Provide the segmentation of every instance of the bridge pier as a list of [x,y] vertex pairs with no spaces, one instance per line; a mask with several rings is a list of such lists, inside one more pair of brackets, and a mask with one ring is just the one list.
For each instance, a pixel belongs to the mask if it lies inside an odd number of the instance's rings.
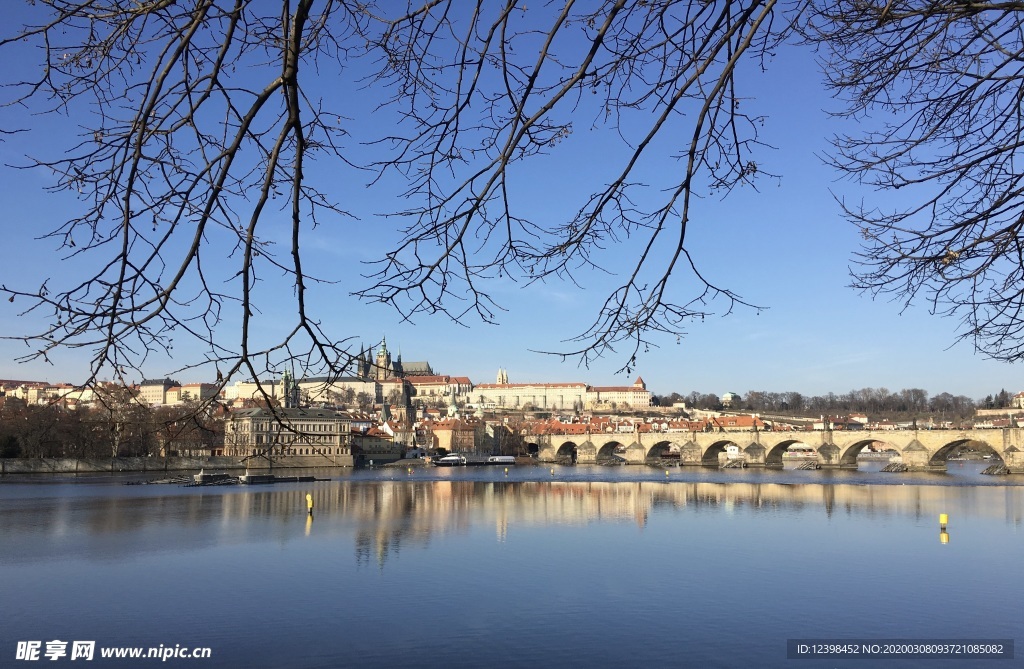
[[846,463],[842,462],[842,453],[841,449],[831,442],[825,442],[817,450],[820,457],[820,469],[857,469],[856,460]]
[[627,447],[624,457],[628,464],[646,464],[646,451],[643,445],[635,441]]
[[679,464],[682,466],[703,466],[702,450],[700,446],[692,440],[691,440],[680,447],[680,459]]
[[746,467],[757,467],[762,468],[766,467],[766,462],[767,450],[760,444],[755,441],[749,444],[743,451],[746,458]]
[[928,449],[924,446],[915,438],[903,449],[902,456],[903,464],[907,465],[908,471],[946,471],[946,462],[944,459],[938,462],[932,461],[931,454]]
[[1024,452],[1016,446],[1011,444],[1005,450],[1002,455],[1003,461],[1009,473],[1016,474],[1020,474],[1024,473]]

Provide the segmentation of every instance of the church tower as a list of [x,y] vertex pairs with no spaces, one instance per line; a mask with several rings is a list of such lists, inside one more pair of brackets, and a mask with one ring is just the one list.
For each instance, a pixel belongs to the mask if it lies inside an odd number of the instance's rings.
[[507,372],[504,368],[499,368],[496,380],[496,384],[501,385],[508,385],[508,377]]
[[300,389],[298,385],[295,381],[290,371],[286,370],[282,373],[281,386],[281,393],[283,408],[298,408],[300,405]]
[[382,341],[376,357],[376,363],[374,373],[375,380],[380,381],[386,380],[392,376],[392,366],[391,357],[386,344],[386,336]]

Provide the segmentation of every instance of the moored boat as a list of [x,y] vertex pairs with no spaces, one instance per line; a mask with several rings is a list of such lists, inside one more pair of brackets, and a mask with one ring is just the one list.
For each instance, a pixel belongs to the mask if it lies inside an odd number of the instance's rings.
[[455,454],[450,454],[441,458],[433,459],[432,462],[435,466],[465,466],[467,462],[466,458],[463,456]]

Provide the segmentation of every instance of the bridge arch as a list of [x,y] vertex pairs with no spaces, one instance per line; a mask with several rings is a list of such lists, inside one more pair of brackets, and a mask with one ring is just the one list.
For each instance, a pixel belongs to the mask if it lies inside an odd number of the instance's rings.
[[1001,453],[993,446],[986,441],[963,439],[956,439],[943,446],[936,450],[929,460],[929,464],[934,466],[943,465],[947,462],[950,455],[968,445],[970,445],[973,451],[980,452],[984,455],[990,456],[993,461],[1003,462],[1004,459]]
[[701,465],[708,466],[719,467],[719,455],[726,452],[727,446],[734,445],[742,449],[741,443],[731,439],[720,439],[713,442],[704,452],[702,456]]
[[622,442],[614,440],[609,440],[601,445],[597,451],[596,458],[596,462],[606,462],[620,460],[625,460],[624,456],[626,448],[626,444]]
[[570,460],[574,465],[577,461],[579,456],[579,448],[577,444],[572,441],[564,441],[558,448],[555,454],[556,459],[561,460]]
[[857,458],[863,449],[873,444],[880,443],[886,447],[886,450],[894,451],[901,456],[903,455],[903,450],[892,442],[882,441],[875,437],[870,438],[859,439],[849,444],[844,445],[841,449],[839,462],[841,467],[857,469]]
[[782,468],[784,464],[783,456],[790,447],[796,445],[802,445],[812,449],[817,453],[817,449],[796,438],[781,440],[767,451],[765,455],[765,466],[771,468]]
[[653,460],[668,459],[679,460],[682,450],[682,445],[672,440],[664,440],[656,443],[649,449],[645,452],[645,460]]

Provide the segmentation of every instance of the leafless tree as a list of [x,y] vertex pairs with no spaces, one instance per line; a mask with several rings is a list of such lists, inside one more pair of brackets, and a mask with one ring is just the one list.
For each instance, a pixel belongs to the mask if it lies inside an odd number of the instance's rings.
[[993,358],[1012,361],[1024,358],[1024,189],[1022,165],[1024,141],[1024,109],[1020,92],[1024,86],[1024,3],[908,0],[821,0],[802,17],[803,33],[821,48],[830,85],[845,105],[843,113],[859,131],[836,137],[832,164],[851,178],[884,191],[877,199],[842,203],[847,217],[860,227],[865,243],[854,270],[854,285],[873,294],[888,295],[909,305],[914,300],[926,301],[934,313],[955,317],[962,323],[959,335]]
[[[54,189],[78,196],[81,208],[47,235],[71,258],[96,270],[85,275],[57,277],[35,289],[4,285],[8,298],[49,319],[44,330],[23,336],[35,358],[65,347],[89,351],[94,376],[140,369],[154,351],[172,352],[176,336],[205,343],[207,359],[188,363],[216,365],[221,381],[290,365],[305,373],[343,374],[353,361],[348,338],[324,329],[310,299],[313,287],[346,281],[338,276],[311,276],[302,262],[309,238],[352,215],[340,204],[354,188],[400,189],[399,207],[379,212],[395,239],[359,285],[344,284],[338,289],[392,305],[406,318],[438,312],[458,321],[496,321],[502,309],[489,292],[489,280],[575,281],[581,271],[614,273],[616,281],[592,321],[562,353],[587,362],[620,346],[626,370],[656,333],[681,335],[689,322],[745,304],[737,294],[708,280],[687,247],[695,197],[734,189],[768,173],[755,157],[761,118],[740,90],[742,68],[765,66],[774,47],[792,48],[791,29],[820,49],[827,77],[855,131],[837,137],[832,164],[851,178],[879,188],[878,198],[842,204],[865,238],[854,285],[909,302],[927,298],[933,311],[962,319],[962,335],[996,358],[1014,360],[1024,355],[1024,203],[1021,186],[1022,3],[933,2],[925,0],[608,0],[602,3],[426,0],[409,4],[340,0],[190,0],[42,0],[28,9],[28,23],[0,40],[0,50],[26,64],[6,76],[5,132],[22,112],[75,119],[81,140],[65,154],[29,157],[23,167],[51,170]],[[537,218],[515,184],[541,157],[570,147],[578,127],[598,130],[608,152],[603,175],[562,219]],[[259,332],[268,311],[280,322],[281,307],[267,289],[284,275],[293,287],[291,329],[274,341]],[[342,94],[375,100],[375,114],[394,128],[373,138],[337,99]],[[276,248],[285,221],[287,249]]]
[[[401,181],[406,207],[390,211],[401,238],[368,273],[366,285],[342,287],[368,300],[390,303],[407,319],[428,312],[493,322],[501,310],[488,291],[488,280],[510,277],[526,283],[572,277],[582,269],[614,272],[619,282],[575,343],[561,352],[587,362],[623,343],[627,368],[653,332],[679,334],[690,320],[744,303],[737,295],[707,280],[685,245],[694,196],[750,184],[765,171],[753,159],[761,119],[741,103],[735,82],[741,61],[762,58],[775,39],[776,0],[704,1],[640,0],[555,4],[438,0],[406,5],[342,0],[261,2],[242,0],[39,0],[27,25],[0,41],[0,50],[39,58],[6,82],[7,109],[71,117],[82,129],[80,142],[64,155],[31,157],[24,166],[52,170],[55,189],[79,196],[81,210],[48,234],[69,257],[90,259],[95,273],[47,282],[36,290],[3,285],[8,297],[49,318],[49,327],[25,338],[37,358],[63,347],[90,351],[93,374],[138,370],[153,351],[172,352],[175,336],[201,340],[223,380],[242,374],[252,377],[284,360],[341,374],[352,361],[348,339],[325,332],[307,300],[310,286],[337,278],[309,276],[303,265],[303,245],[316,229],[345,217],[345,188],[326,188],[316,174],[346,173],[347,189]],[[530,158],[557,151],[579,125],[604,128],[617,142],[603,180],[561,221],[531,219],[512,181],[529,169]],[[394,132],[363,145],[349,137],[360,125],[323,96],[328,85],[375,97],[379,113],[395,120]],[[293,325],[287,336],[268,343],[254,333],[261,309],[268,309],[265,285],[284,274],[294,284]],[[287,251],[274,249],[274,227],[284,217],[290,229]],[[605,267],[607,248],[628,240],[632,251]],[[664,160],[674,161],[674,170],[647,168]]]

